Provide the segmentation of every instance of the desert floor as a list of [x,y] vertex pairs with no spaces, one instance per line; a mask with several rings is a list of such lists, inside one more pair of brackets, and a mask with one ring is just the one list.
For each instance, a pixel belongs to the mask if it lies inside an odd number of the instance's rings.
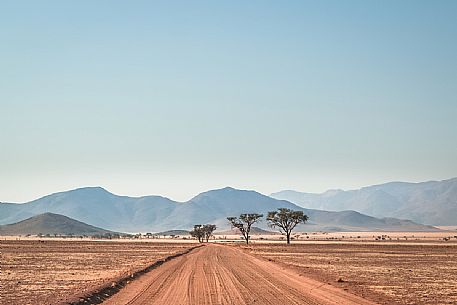
[[267,259],[287,269],[294,270],[303,276],[336,286],[352,293],[381,304],[457,304],[457,242],[419,242],[415,241],[401,242],[370,242],[311,242],[307,244],[292,244],[288,246],[283,244],[256,244],[249,247],[238,245],[244,252]]
[[278,240],[274,242],[258,238],[250,245],[246,246],[236,240],[226,240],[201,246],[194,242],[181,242],[175,239],[140,242],[133,241],[51,240],[15,240],[11,238],[0,240],[1,261],[0,280],[0,304],[62,304],[70,302],[88,304],[87,296],[100,294],[101,288],[113,286],[135,272],[176,253],[186,253],[161,264],[143,275],[125,282],[112,297],[105,296],[99,300],[109,304],[371,304],[457,304],[457,239],[445,240],[440,236],[399,240],[377,240],[373,237],[386,234],[376,233],[365,238],[360,237],[331,240],[297,240],[288,246]]
[[51,304],[65,303],[71,300],[76,296],[85,294],[112,281],[115,281],[159,260],[170,255],[183,251],[195,245],[190,243],[149,243],[104,241],[50,240],[9,240],[0,240],[0,304],[26,305]]
[[267,260],[260,259],[246,253],[234,247],[215,244],[209,244],[198,248],[187,254],[159,267],[125,288],[102,304],[108,305],[123,304],[139,305],[144,304],[265,304],[273,305],[284,304],[375,304],[364,299],[327,284],[305,277],[293,271],[289,270]]

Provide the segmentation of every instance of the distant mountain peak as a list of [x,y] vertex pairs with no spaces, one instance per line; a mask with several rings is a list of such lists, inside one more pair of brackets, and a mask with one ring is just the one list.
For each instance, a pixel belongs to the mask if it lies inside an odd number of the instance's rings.
[[226,186],[226,187],[219,189],[222,191],[229,191],[238,190],[234,188],[229,186]]
[[13,224],[4,225],[0,226],[0,235],[34,234],[62,234],[67,235],[71,234],[78,235],[99,235],[112,232],[85,223],[60,214],[47,212],[26,219]]
[[92,192],[105,193],[112,194],[112,193],[108,191],[104,188],[99,186],[88,186],[86,187],[81,187],[71,190],[71,192]]
[[36,200],[39,200],[43,198],[46,198],[58,196],[71,194],[88,195],[96,195],[94,194],[101,195],[114,195],[105,189],[101,187],[97,186],[91,186],[87,187],[81,187],[65,191],[62,191],[50,194]]
[[228,186],[225,187],[217,189],[208,190],[208,191],[202,193],[221,193],[238,192],[242,192],[247,190],[244,190],[238,189]]
[[61,218],[59,217],[64,218],[69,218],[69,217],[59,214],[48,212],[47,212],[34,216],[36,218]]
[[238,195],[244,194],[255,193],[260,194],[256,192],[249,190],[244,190],[238,189],[228,186],[227,187],[216,189],[209,190],[201,193],[191,199],[190,201],[197,201],[203,198],[208,197],[213,197],[226,196],[231,194],[233,195],[237,194]]

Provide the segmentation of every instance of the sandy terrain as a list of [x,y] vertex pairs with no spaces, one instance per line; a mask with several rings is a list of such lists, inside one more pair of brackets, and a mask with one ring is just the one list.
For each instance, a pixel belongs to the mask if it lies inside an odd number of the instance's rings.
[[[313,278],[342,288],[368,299],[384,304],[457,304],[457,242],[408,242],[336,242],[329,242],[311,242],[307,244],[264,244],[258,243],[248,247],[237,245],[248,253],[257,255],[289,268],[294,269],[305,276]],[[337,282],[341,278],[342,282]]]
[[0,304],[27,305],[54,304],[71,299],[73,295],[82,293],[124,275],[142,268],[159,259],[194,246],[194,244],[170,243],[148,243],[104,241],[70,241],[65,241],[46,240],[41,242],[37,240],[18,241],[6,240],[0,240],[1,263],[0,261]]
[[[316,304],[333,304],[338,301],[342,304],[368,304],[366,300],[382,304],[457,304],[457,239],[446,233],[435,234],[399,233],[407,238],[373,239],[385,233],[367,232],[359,238],[345,233],[334,233],[330,239],[317,234],[306,240],[296,239],[289,247],[281,240],[269,241],[258,238],[247,248],[240,240],[222,240],[222,244],[209,244],[156,266],[150,271],[132,280],[129,275],[176,253],[184,253],[199,244],[188,240],[184,241],[173,239],[103,241],[67,239],[63,240],[49,239],[40,241],[35,238],[24,240],[0,239],[0,304],[58,304],[78,300],[84,295],[97,295],[101,287],[109,287],[127,277],[127,281],[115,287],[116,294],[106,301],[109,304],[287,304]],[[443,241],[443,236],[453,237],[447,241]],[[91,299],[85,299],[84,304],[91,304]]]
[[103,303],[109,305],[127,304],[131,305],[150,304],[208,304],[269,304],[273,305],[282,304],[375,304],[327,284],[323,283],[301,276],[294,271],[288,270],[266,260],[256,258],[230,246],[208,244],[162,265],[129,284],[118,293]]
[[[419,242],[442,241],[446,239],[457,241],[457,230],[442,230],[444,231],[426,232],[380,232],[382,231],[373,232],[297,232],[291,235],[295,243],[308,243],[311,241],[349,241],[347,242],[361,241],[365,242],[370,241],[374,242],[381,241],[390,241],[395,242],[400,241]],[[251,240],[257,243],[262,242],[268,243],[275,242],[283,243],[285,240],[285,236],[281,235],[252,235]],[[216,235],[216,239],[221,241],[228,240],[241,240],[240,235]],[[454,227],[445,227],[448,229]]]

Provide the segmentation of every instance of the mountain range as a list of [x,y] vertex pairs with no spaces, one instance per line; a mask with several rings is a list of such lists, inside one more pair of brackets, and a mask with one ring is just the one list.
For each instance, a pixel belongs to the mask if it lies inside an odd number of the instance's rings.
[[[219,230],[230,229],[226,216],[237,216],[243,213],[266,213],[281,207],[304,211],[310,219],[309,223],[300,226],[296,230],[309,231],[369,231],[373,230],[396,231],[421,231],[434,230],[435,228],[418,224],[410,221],[393,218],[377,218],[354,211],[347,211],[333,212],[303,208],[285,200],[280,200],[266,196],[254,191],[240,190],[228,187],[221,189],[208,191],[200,194],[186,202],[177,202],[167,198],[159,196],[131,197],[115,195],[100,187],[88,187],[52,194],[30,202],[20,204],[12,203],[0,203],[0,224],[10,224],[47,212],[64,215],[91,225],[118,232],[132,233],[139,232],[157,232],[166,230],[189,229],[195,224],[215,223]],[[263,221],[257,225],[263,229],[267,228],[267,224]]]
[[357,190],[351,190],[347,191],[339,190],[330,190],[320,194],[306,193],[289,190],[279,192],[271,194],[271,197],[282,200],[287,200],[303,207],[314,209],[320,209],[332,211],[354,210],[364,214],[376,217],[393,217],[409,219],[419,223],[444,226],[457,225],[457,178],[440,181],[433,181],[417,183],[395,182],[365,187]]

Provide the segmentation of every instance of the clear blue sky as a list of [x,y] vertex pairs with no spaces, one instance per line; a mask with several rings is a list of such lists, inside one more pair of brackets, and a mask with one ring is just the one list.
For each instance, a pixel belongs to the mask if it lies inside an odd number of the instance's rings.
[[331,188],[352,188],[393,180],[417,181],[457,177],[457,1],[106,1],[14,1],[0,1],[0,201],[22,202],[52,192],[88,185],[100,185],[116,193],[130,195],[160,194],[184,201],[201,191],[228,185],[268,193],[284,189],[318,192]]

